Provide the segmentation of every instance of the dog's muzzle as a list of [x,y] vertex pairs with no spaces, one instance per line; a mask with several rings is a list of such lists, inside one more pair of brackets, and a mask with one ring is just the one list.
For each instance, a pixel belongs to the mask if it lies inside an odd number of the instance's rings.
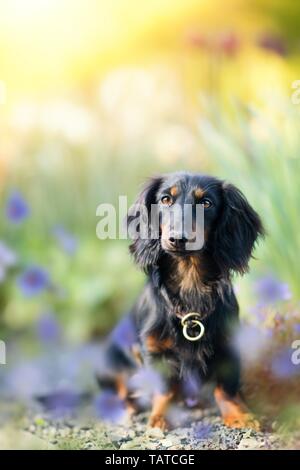
[[[199,313],[195,312],[190,312],[181,317],[182,332],[184,337],[189,341],[197,341],[201,339],[205,332],[205,328],[203,324],[200,320],[201,316]],[[192,332],[198,334],[195,334],[191,335]]]

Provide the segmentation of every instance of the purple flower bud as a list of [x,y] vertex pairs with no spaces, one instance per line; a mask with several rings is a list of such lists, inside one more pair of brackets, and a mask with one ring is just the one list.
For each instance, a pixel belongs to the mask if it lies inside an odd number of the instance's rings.
[[271,371],[277,378],[282,379],[287,379],[292,377],[300,373],[300,367],[292,363],[292,354],[293,350],[289,348],[286,348],[273,357],[271,365]]
[[256,282],[255,287],[255,292],[261,302],[265,304],[272,303],[279,301],[288,300],[291,298],[291,293],[288,284],[281,282],[273,276],[267,276],[262,278]]
[[72,255],[77,251],[78,245],[78,241],[76,237],[64,229],[64,227],[58,226],[53,229],[53,234],[62,250],[66,252],[67,254]]
[[31,266],[24,271],[17,279],[17,283],[22,293],[26,297],[31,297],[39,294],[47,288],[48,288],[50,284],[50,280],[48,272],[44,269],[40,267],[36,266]]
[[124,417],[126,413],[126,409],[124,401],[120,399],[116,393],[109,391],[104,391],[98,395],[95,400],[95,407],[97,416],[102,420],[111,422],[116,423],[121,421]]
[[7,217],[12,223],[17,224],[21,223],[25,219],[29,216],[29,208],[26,202],[23,197],[18,191],[14,191],[9,195],[6,206],[6,213]]
[[60,336],[61,331],[60,330],[60,326],[54,314],[50,312],[46,312],[40,316],[37,321],[36,325],[36,329],[38,337],[42,342],[47,343],[52,343],[58,340]]

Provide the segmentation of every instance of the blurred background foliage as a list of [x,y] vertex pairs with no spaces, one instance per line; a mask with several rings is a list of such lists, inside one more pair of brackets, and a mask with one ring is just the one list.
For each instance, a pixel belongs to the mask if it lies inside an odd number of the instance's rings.
[[[144,178],[154,173],[184,168],[196,171],[208,171],[232,180],[243,189],[262,215],[270,235],[259,251],[259,260],[253,264],[254,272],[270,271],[289,284],[295,295],[299,295],[299,266],[294,261],[299,249],[297,220],[299,200],[299,145],[298,132],[299,108],[291,103],[293,81],[298,78],[300,41],[299,32],[300,5],[296,2],[230,0],[225,5],[219,1],[164,1],[144,2],[117,0],[111,2],[93,1],[12,0],[1,2],[0,30],[1,102],[1,150],[0,154],[1,202],[1,239],[17,254],[18,260],[1,283],[1,329],[23,329],[35,320],[44,308],[53,307],[64,320],[72,337],[88,336],[94,331],[103,332],[130,303],[142,281],[129,259],[124,241],[98,241],[95,235],[97,205],[102,202],[117,203],[119,194],[127,194],[131,203]],[[25,302],[14,284],[16,272],[31,264],[43,266],[49,271],[54,288]],[[4,215],[12,191],[18,191],[30,209],[28,215],[17,224]],[[57,225],[67,232],[58,239],[54,232]],[[65,249],[70,237],[75,238],[73,250]]]
[[263,0],[185,0],[112,0],[108,2],[101,0],[2,0],[0,8],[0,190],[1,194],[0,245],[0,334],[3,339],[19,340],[23,336],[31,338],[29,349],[34,347],[33,337],[55,335],[59,324],[68,340],[74,342],[85,341],[104,335],[131,304],[143,282],[143,275],[136,270],[127,252],[128,241],[98,240],[96,236],[96,207],[103,202],[118,203],[118,195],[127,195],[131,204],[141,184],[148,175],[180,169],[212,173],[231,180],[242,189],[263,218],[269,235],[257,251],[250,275],[236,283],[244,317],[251,318],[254,309],[261,309],[261,300],[255,286],[267,292],[267,314],[263,309],[258,312],[271,329],[278,326],[278,318],[293,318],[293,325],[299,323],[300,267],[297,259],[300,248],[298,213],[300,204],[299,141],[300,104],[293,100],[293,83],[300,78],[300,3],[295,1]]

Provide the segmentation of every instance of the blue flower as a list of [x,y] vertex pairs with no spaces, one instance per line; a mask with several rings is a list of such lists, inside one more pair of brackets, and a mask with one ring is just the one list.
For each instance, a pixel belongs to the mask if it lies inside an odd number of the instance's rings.
[[111,422],[115,423],[119,422],[124,418],[126,413],[126,409],[124,401],[119,398],[117,394],[111,391],[104,391],[98,395],[95,400],[95,407],[97,416],[102,420]]
[[64,227],[60,226],[56,226],[53,231],[53,234],[63,251],[70,255],[76,254],[75,253],[78,247],[78,241],[76,237],[64,229]]
[[50,312],[46,312],[37,319],[36,328],[37,334],[40,340],[45,343],[52,343],[58,340],[60,336],[61,331],[60,330],[60,326],[54,314]]
[[114,329],[111,334],[111,338],[114,343],[119,347],[124,350],[129,349],[138,341],[137,331],[132,318],[128,315],[121,319],[121,320]]
[[7,217],[12,223],[17,224],[21,223],[25,219],[29,216],[30,211],[27,203],[24,199],[22,195],[18,191],[14,191],[9,195],[6,206],[6,213]]
[[4,242],[0,241],[0,282],[2,282],[5,278],[7,269],[12,266],[16,265],[17,258],[16,254],[11,250],[10,250]]
[[28,268],[18,277],[17,282],[20,289],[23,295],[27,297],[31,297],[39,294],[43,291],[48,288],[50,284],[50,280],[48,272],[44,269],[40,267],[36,266],[32,266]]
[[133,391],[134,395],[138,397],[140,396],[145,402],[155,394],[160,393],[164,393],[166,388],[162,375],[157,371],[152,368],[148,367],[141,367],[130,379],[128,384],[129,390]]
[[245,323],[241,323],[240,327],[237,330],[233,338],[232,345],[234,349],[241,353],[245,362],[251,363],[255,363],[261,360],[261,358],[265,351],[267,347],[270,340],[269,335],[266,330],[262,330],[252,325]]
[[46,392],[47,386],[45,375],[45,367],[43,370],[35,361],[21,360],[9,371],[5,379],[4,386],[8,394],[14,398],[25,399],[29,399],[37,395]]
[[286,348],[273,357],[271,365],[271,371],[277,378],[281,379],[285,379],[290,378],[299,373],[299,367],[292,362],[292,354],[293,350],[289,348]]
[[300,324],[298,323],[296,323],[293,327],[294,333],[298,335],[299,334],[300,336]]
[[46,410],[50,412],[53,417],[62,418],[60,417],[68,415],[73,412],[80,403],[81,397],[79,393],[71,391],[65,390],[60,390],[44,396],[38,397],[38,401],[44,406]]
[[210,436],[212,432],[212,427],[210,424],[206,423],[198,423],[195,427],[193,434],[193,437],[198,440],[208,439]]
[[199,398],[201,385],[199,374],[198,374],[194,372],[190,372],[187,376],[183,382],[183,393],[185,398],[185,402],[188,407],[192,407],[196,406],[199,402]]
[[261,302],[266,303],[264,304],[273,303],[278,301],[289,300],[291,297],[291,293],[288,284],[280,282],[279,280],[272,276],[266,276],[258,281],[255,285],[255,291]]

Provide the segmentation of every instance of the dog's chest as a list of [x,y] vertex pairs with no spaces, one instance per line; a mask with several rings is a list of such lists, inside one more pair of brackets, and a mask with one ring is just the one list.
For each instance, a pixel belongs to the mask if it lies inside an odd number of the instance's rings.
[[146,348],[150,354],[157,358],[164,360],[167,360],[171,367],[178,371],[186,370],[195,367],[201,371],[206,372],[208,359],[212,356],[213,352],[212,341],[211,335],[209,331],[200,339],[194,342],[187,340],[183,333],[179,323],[178,327],[172,328],[163,335],[162,336],[161,331],[153,331],[146,339]]

